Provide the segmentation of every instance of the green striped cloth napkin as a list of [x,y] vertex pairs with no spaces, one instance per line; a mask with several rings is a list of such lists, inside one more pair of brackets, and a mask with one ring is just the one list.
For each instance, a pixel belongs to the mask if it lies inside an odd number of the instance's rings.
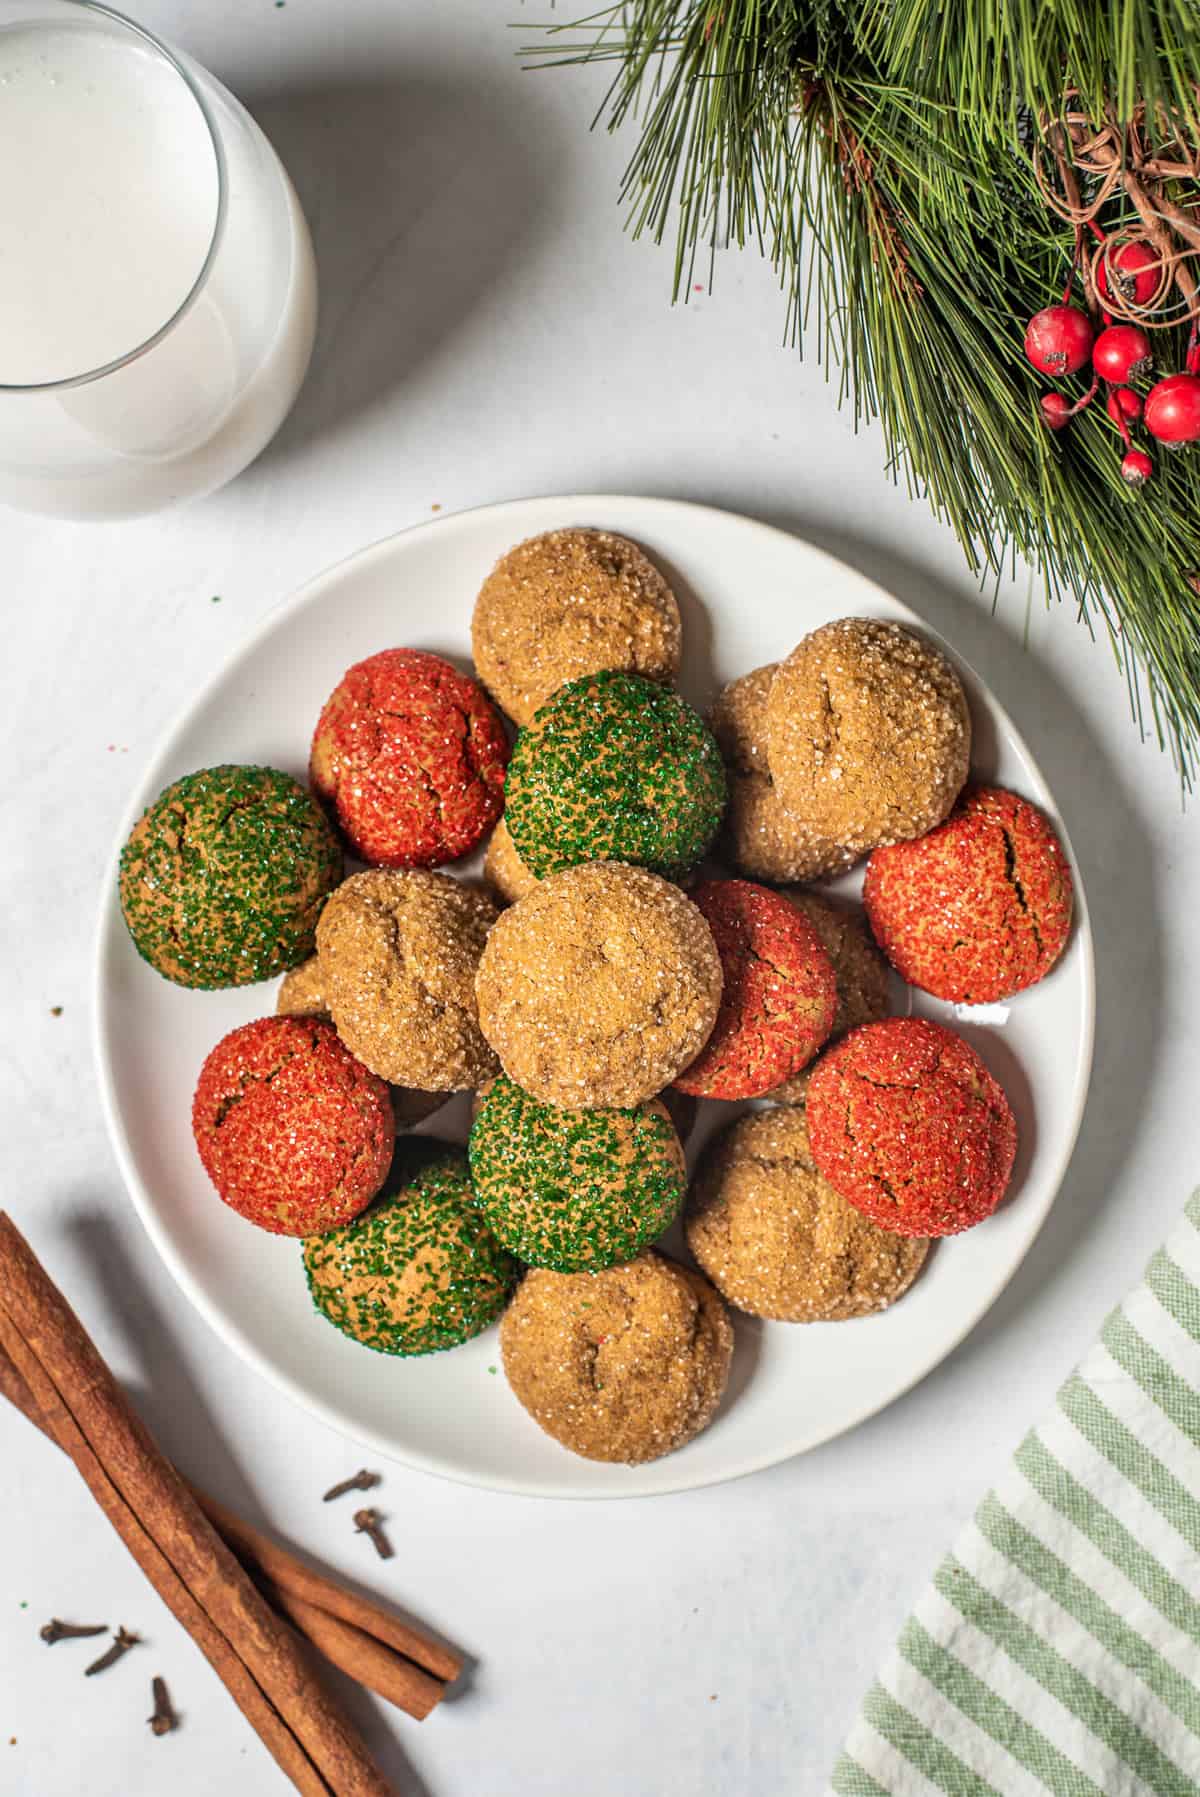
[[1109,1318],[1098,1342],[1060,1389],[1054,1413],[1024,1439],[1004,1479],[984,1501],[902,1630],[897,1649],[867,1697],[831,1779],[838,1797],[1131,1797],[1200,1795],[1200,1192],[1137,1288]]

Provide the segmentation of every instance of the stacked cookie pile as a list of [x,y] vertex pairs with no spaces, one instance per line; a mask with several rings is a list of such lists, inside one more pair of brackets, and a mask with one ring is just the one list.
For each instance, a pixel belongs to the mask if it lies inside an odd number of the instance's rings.
[[[386,649],[346,671],[315,723],[308,791],[273,769],[224,767],[186,776],[163,793],[132,832],[121,865],[121,904],[138,951],[169,980],[195,987],[241,985],[285,973],[275,1013],[234,1030],[207,1057],[195,1091],[192,1126],[203,1164],[224,1202],[262,1229],[303,1238],[303,1265],[316,1307],[345,1335],[387,1354],[418,1355],[459,1345],[498,1318],[509,1385],[545,1431],[586,1457],[635,1463],[672,1451],[707,1425],[723,1394],[734,1340],[729,1308],[780,1321],[836,1321],[885,1308],[915,1280],[932,1239],[990,1216],[1009,1183],[1017,1136],[1006,1095],[965,1040],[936,1023],[889,1013],[890,966],[934,996],[974,1004],[1009,996],[1048,973],[1069,935],[1072,884],[1061,846],[1041,814],[1015,795],[967,785],[971,722],[959,678],[941,651],[893,623],[847,618],[814,631],[783,661],[732,681],[703,720],[673,688],[681,653],[680,611],[665,578],[633,543],[582,528],[531,539],[506,554],[478,594],[471,640],[478,681],[422,650]],[[707,1141],[689,1193],[684,1147],[698,1100],[770,1103],[738,1114]],[[476,1092],[469,1149],[405,1131],[462,1090]],[[866,858],[865,915],[808,889]],[[438,871],[488,841],[482,885]],[[695,1268],[653,1246],[680,1215]]]

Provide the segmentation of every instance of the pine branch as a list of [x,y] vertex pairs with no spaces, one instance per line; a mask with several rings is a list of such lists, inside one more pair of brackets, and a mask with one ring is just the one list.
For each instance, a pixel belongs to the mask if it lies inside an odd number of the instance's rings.
[[[756,245],[773,261],[785,290],[790,337],[836,369],[853,415],[881,420],[893,474],[949,521],[980,578],[998,581],[1017,554],[1043,570],[1048,596],[1071,601],[1085,622],[1106,632],[1125,672],[1136,716],[1170,749],[1187,780],[1200,744],[1200,605],[1189,579],[1200,567],[1200,453],[1158,456],[1155,481],[1136,496],[1120,480],[1117,433],[1099,405],[1058,438],[1045,431],[1037,401],[1045,385],[1022,356],[1023,323],[1061,290],[1071,260],[1072,233],[1045,208],[1028,151],[1030,108],[1061,104],[1061,70],[1074,45],[1084,62],[1071,80],[1094,94],[1155,90],[1183,95],[1200,41],[1190,0],[1119,0],[989,1],[873,0],[855,17],[819,0],[630,0],[586,22],[549,27],[535,58],[618,61],[601,115],[612,129],[636,119],[641,131],[622,184],[632,230],[661,240],[675,227],[675,292],[685,289],[697,258],[723,240]],[[1182,367],[1182,345],[1159,341],[1163,362]],[[1191,36],[1171,39],[1166,23],[1187,13]],[[1028,84],[1003,87],[1006,56]]]
[[985,6],[977,0],[868,0],[862,19],[861,42],[892,78],[927,96],[953,94],[966,128],[976,127],[983,142],[1003,132],[1014,136],[1022,105],[1045,117],[1056,110],[1068,75],[1093,119],[1100,119],[1108,102],[1127,118],[1138,99],[1177,108],[1194,121],[1197,102],[1196,11],[1193,0],[996,0]]

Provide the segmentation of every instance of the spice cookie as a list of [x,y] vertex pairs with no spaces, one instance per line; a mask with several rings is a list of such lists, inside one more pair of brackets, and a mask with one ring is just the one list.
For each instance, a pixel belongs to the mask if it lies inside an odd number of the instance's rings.
[[607,531],[577,528],[553,531],[524,541],[505,554],[484,583],[476,602],[472,625],[473,657],[481,678],[505,712],[522,727],[561,686],[592,673],[616,669],[668,682],[679,669],[681,630],[678,606],[668,583],[636,545]]
[[485,855],[483,871],[484,879],[502,903],[508,904],[515,903],[537,884],[537,878],[521,859],[514,845],[505,819],[501,817],[489,841]]
[[961,682],[943,653],[895,623],[848,617],[811,632],[778,667],[766,703],[766,740],[771,774],[782,803],[820,832],[859,855],[880,845],[921,835],[946,818],[967,776],[971,735],[969,714]]
[[718,846],[735,870],[750,877],[775,882],[813,880],[836,875],[854,863],[856,855],[813,828],[803,816],[790,812],[781,801],[767,761],[765,727],[766,702],[778,664],[769,664],[724,686],[711,709],[709,723],[727,766],[728,802]]
[[696,1058],[716,1020],[722,988],[721,964],[708,923],[678,888],[644,869],[600,861],[549,876],[516,905],[500,914],[480,959],[476,987],[480,1026],[510,1078],[542,1102],[572,1108],[637,1106],[655,1095]]
[[[822,899],[798,887],[783,888],[781,895],[804,915],[815,930],[832,963],[836,980],[837,1004],[830,1036],[831,1042],[864,1023],[877,1021],[887,1015],[890,1007],[889,975],[887,963],[875,944],[862,913],[855,907]],[[796,1076],[765,1094],[778,1104],[803,1104],[812,1070],[806,1067]]]
[[469,1156],[475,1196],[497,1239],[524,1263],[564,1272],[594,1270],[633,1258],[643,1246],[657,1238],[679,1212],[687,1184],[683,1149],[663,1105],[657,1101],[626,1109],[567,1110],[540,1102],[502,1075],[492,1086],[471,1129]]
[[480,1032],[474,986],[480,956],[497,911],[489,896],[446,875],[425,870],[375,870],[350,876],[329,899],[318,923],[317,944],[326,1001],[339,1033],[350,1049],[381,1077],[397,1085],[438,1093],[472,1087],[496,1072],[496,1059]]
[[1018,795],[998,788],[969,788],[949,820],[923,838],[876,850],[867,865],[863,897],[874,937],[905,980],[951,1003],[982,1004],[1005,999],[1043,979],[1057,961],[1069,937],[1073,904],[1072,876],[1061,843],[1044,814]]
[[536,1268],[527,1273],[503,1319],[500,1331],[504,1370],[515,1396],[541,1428],[570,1451],[591,1460],[636,1464],[656,1459],[684,1445],[707,1426],[717,1409],[727,1381],[734,1334],[723,1301],[705,1278],[648,1250],[632,1262],[595,1273],[562,1274]]
[[[283,1016],[310,1016],[333,1022],[326,1005],[319,958],[315,956],[285,976],[277,993],[276,1014]],[[426,1092],[394,1085],[390,1088],[396,1129],[409,1129],[425,1119],[446,1102],[447,1094],[443,1092]]]
[[520,1269],[495,1240],[473,1198],[465,1154],[459,1148],[420,1136],[400,1142],[383,1194],[352,1225],[304,1242],[303,1260],[310,1293],[318,1310],[341,1332],[375,1351],[402,1356],[421,1355],[455,1347],[486,1329],[502,1311]]
[[196,1086],[192,1111],[193,1133],[203,1165],[223,1201],[249,1221],[273,1233],[301,1236],[321,1233],[347,1221],[368,1205],[387,1173],[396,1131],[387,1086],[354,1059],[329,1024],[316,1019],[278,1016],[257,1020],[232,1031],[207,1055]]
[[732,1100],[759,1096],[806,1065],[828,1037],[836,1011],[836,984],[833,966],[813,925],[782,896],[750,881],[704,881],[689,896],[710,925],[722,964],[723,992],[716,1024],[700,1056],[677,1077],[675,1084],[693,1096]]
[[942,1236],[957,1233],[987,1218],[1000,1203],[1009,1182],[1017,1144],[1016,1124],[1006,1095],[972,1048],[961,1038],[936,1023],[916,1018],[892,1018],[856,1029],[821,1059],[809,1080],[806,1113],[813,1158],[822,1174],[842,1196],[885,1229],[907,1236]]
[[133,828],[120,856],[119,895],[125,921],[138,953],[168,980],[187,987],[212,988],[238,986],[272,977],[312,954],[315,925],[326,896],[342,875],[342,853],[326,817],[308,792],[287,774],[264,767],[225,765],[187,775],[165,789]]
[[745,1114],[707,1143],[686,1204],[685,1233],[695,1259],[730,1304],[752,1315],[789,1322],[848,1319],[885,1309],[909,1288],[927,1256],[928,1241],[885,1231],[836,1193],[813,1162],[803,1112],[792,1109],[775,1109]]
[[641,676],[605,671],[562,687],[518,736],[508,775],[505,819],[520,859],[539,878],[570,865],[599,860],[624,861],[648,867],[669,877],[685,875],[708,849],[720,822],[726,795],[725,775],[716,742],[700,718],[677,693]]
[[350,667],[323,708],[313,738],[309,771],[315,791],[330,805],[352,850],[369,864],[401,868],[432,867],[457,859],[472,850],[501,813],[508,743],[502,721],[480,686],[443,658],[421,650],[386,649]]

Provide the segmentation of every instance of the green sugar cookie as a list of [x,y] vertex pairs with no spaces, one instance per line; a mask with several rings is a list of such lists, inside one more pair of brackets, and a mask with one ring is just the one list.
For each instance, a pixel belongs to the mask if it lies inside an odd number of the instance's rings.
[[138,953],[165,978],[183,986],[210,989],[242,985],[269,978],[299,964],[313,953],[315,923],[329,893],[342,876],[342,854],[330,823],[313,797],[289,775],[270,768],[228,765],[188,774],[164,790],[135,825],[122,851],[118,891],[125,921]]
[[494,1238],[473,1195],[466,1153],[449,1143],[418,1137],[400,1141],[381,1196],[351,1224],[304,1242],[303,1260],[310,1293],[319,1311],[342,1333],[379,1352],[412,1357],[454,1347],[484,1330],[502,1312],[520,1269]]
[[489,1090],[471,1132],[469,1154],[476,1199],[499,1241],[526,1263],[566,1273],[603,1268],[630,1259],[661,1234],[679,1211],[687,1184],[683,1150],[664,1106],[656,1099],[632,1109],[568,1110],[540,1102],[502,1075]]
[[726,800],[725,773],[717,744],[699,716],[677,693],[639,675],[612,670],[583,677],[559,689],[518,736],[507,777],[505,818],[519,858],[537,878],[575,864],[601,860],[636,863],[670,877],[682,877],[706,851],[718,828]]

